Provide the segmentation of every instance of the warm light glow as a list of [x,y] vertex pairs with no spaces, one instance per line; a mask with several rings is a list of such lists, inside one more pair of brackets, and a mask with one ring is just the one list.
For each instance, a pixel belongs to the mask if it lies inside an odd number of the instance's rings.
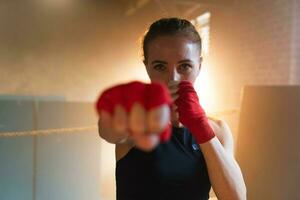
[[40,3],[44,6],[51,9],[52,8],[56,9],[69,8],[73,6],[76,2],[75,0],[43,0],[38,3]]
[[195,88],[198,94],[200,101],[201,104],[204,108],[207,113],[210,113],[216,110],[216,95],[214,91],[213,83],[208,69],[208,63],[205,61],[207,60],[209,56],[210,34],[210,19],[211,15],[210,12],[205,12],[194,19],[192,22],[196,28],[200,35],[202,39],[202,56],[204,57],[204,61],[202,64],[201,71],[198,78],[197,79],[195,84]]
[[203,56],[207,56],[209,55],[210,37],[210,19],[211,15],[210,12],[205,12],[197,17],[193,20],[191,20],[192,24],[194,25],[196,29],[199,33],[201,37],[202,41],[202,52]]
[[195,88],[199,97],[200,103],[203,107],[207,113],[214,112],[216,109],[216,94],[214,90],[214,86],[212,82],[208,68],[204,63],[201,69],[201,71],[195,83]]
[[126,71],[122,71],[122,73],[119,73],[119,75],[118,80],[124,82],[134,81],[135,80],[143,82],[150,82],[150,80],[147,74],[144,64],[138,59],[132,59],[124,64],[124,68],[126,68]]
[[[217,100],[215,91],[212,79],[211,80],[211,75],[209,72],[209,67],[208,67],[206,62],[204,62],[201,68],[201,70],[199,76],[196,81],[194,85],[200,100],[201,105],[204,107],[205,111],[209,113],[217,110],[216,105],[216,100]],[[145,68],[142,63],[136,62],[137,63],[132,62],[127,68],[126,74],[122,73],[121,75],[120,73],[120,80],[124,81],[128,81],[137,80],[144,82],[150,82],[149,78],[146,72]]]

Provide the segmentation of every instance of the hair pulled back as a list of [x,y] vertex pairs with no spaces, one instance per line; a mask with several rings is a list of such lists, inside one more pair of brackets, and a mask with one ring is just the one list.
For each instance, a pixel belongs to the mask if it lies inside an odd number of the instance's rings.
[[201,38],[199,34],[193,24],[189,21],[185,19],[175,18],[162,18],[158,20],[151,24],[148,30],[144,36],[142,43],[144,60],[146,61],[148,57],[148,52],[147,50],[150,42],[160,36],[170,36],[179,35],[186,36],[193,42],[197,44],[199,48],[199,52],[201,53],[201,42],[202,44]]

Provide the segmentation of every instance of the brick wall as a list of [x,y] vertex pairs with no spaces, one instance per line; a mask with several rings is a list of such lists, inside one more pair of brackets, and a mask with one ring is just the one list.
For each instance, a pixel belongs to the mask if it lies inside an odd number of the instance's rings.
[[[236,1],[232,4],[206,7],[212,13],[211,24],[211,39],[210,54],[208,60],[208,65],[210,72],[210,78],[214,86],[217,94],[217,102],[218,108],[223,109],[239,108],[242,95],[242,89],[244,85],[275,85],[300,84],[300,67],[299,63],[300,51],[300,26],[299,1],[295,0],[254,0],[252,1]],[[237,131],[238,119],[238,113],[222,116],[230,125],[235,135]]]
[[[245,84],[265,84],[269,85],[284,84],[289,84],[291,75],[291,65],[292,47],[291,49],[292,38],[293,6],[289,1],[275,0],[268,0],[260,1],[243,1],[236,4],[226,11],[230,13],[230,17],[224,18],[231,21],[227,22],[222,18],[218,18],[220,24],[224,23],[224,31],[217,29],[216,35],[225,32],[226,36],[219,36],[225,38],[222,40],[229,40],[232,42],[226,44],[226,50],[231,51],[226,58],[230,58],[226,65],[234,72],[235,77],[229,78],[237,78],[237,81],[232,81],[232,86],[238,90],[234,85],[242,86]],[[236,91],[231,93],[238,94]],[[223,54],[221,52],[217,54]]]
[[242,60],[241,61],[242,75],[245,84],[265,84],[269,85],[280,84],[288,84],[290,80],[291,60],[291,45],[293,8],[291,2],[279,0],[270,0],[260,1],[243,1],[240,8],[241,15],[243,20],[240,24],[240,53]]
[[[0,34],[0,40],[2,45],[0,49],[0,78],[4,84],[0,84],[0,92],[8,94],[60,95],[64,96],[69,100],[86,100],[93,101],[100,90],[113,83],[137,78],[146,79],[146,74],[138,53],[139,48],[138,39],[150,22],[162,16],[154,2],[131,17],[125,18],[119,10],[114,10],[114,18],[110,13],[114,6],[110,4],[103,8],[104,12],[98,12],[95,5],[81,11],[77,17],[65,17],[71,20],[65,22],[65,18],[59,18],[59,13],[52,15],[42,15],[32,16],[29,6],[6,5],[12,10],[7,9],[4,4],[0,4],[1,25],[6,28]],[[300,84],[300,29],[300,12],[299,0],[242,0],[229,4],[215,5],[207,4],[205,10],[202,6],[200,11],[207,10],[211,12],[211,38],[210,55],[206,61],[209,71],[210,79],[216,94],[216,109],[224,109],[239,108],[242,88],[247,84]],[[238,120],[238,113],[222,116],[229,124],[236,137]],[[110,170],[104,179],[109,181],[111,187],[104,196],[108,198],[114,195],[114,183],[113,170]],[[103,162],[114,164],[113,146],[103,148],[103,152],[109,152],[110,159]],[[112,17],[111,21],[102,20],[108,16]],[[5,19],[14,18],[11,24]],[[13,12],[17,7],[19,12]]]
[[297,0],[293,0],[293,7],[292,34],[291,49],[292,47],[291,66],[291,84],[300,84],[300,2]]

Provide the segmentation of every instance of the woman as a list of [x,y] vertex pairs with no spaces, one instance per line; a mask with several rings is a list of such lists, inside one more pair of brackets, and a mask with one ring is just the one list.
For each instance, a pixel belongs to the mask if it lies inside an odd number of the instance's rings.
[[[246,189],[240,168],[234,158],[233,141],[230,130],[224,121],[205,117],[205,113],[198,101],[198,97],[192,85],[195,81],[200,72],[202,59],[201,54],[201,38],[193,25],[187,20],[175,18],[163,18],[153,23],[144,37],[143,43],[144,63],[148,74],[152,82],[159,82],[168,88],[171,98],[171,133],[168,137],[168,130],[160,130],[160,136],[164,136],[168,141],[161,142],[157,137],[146,135],[142,137],[134,136],[129,139],[128,134],[120,134],[118,125],[113,126],[111,115],[124,117],[126,113],[120,106],[110,113],[100,112],[99,129],[100,136],[109,142],[116,144],[116,172],[117,200],[154,199],[176,199],[197,200],[208,199],[211,185],[219,200],[225,200],[246,199]],[[127,96],[138,94],[141,92],[132,92],[132,87],[136,91],[144,89],[143,84],[130,85],[122,86],[113,91],[118,91],[121,87],[126,88]],[[135,112],[139,114],[147,111],[137,107]],[[166,111],[161,106],[159,112],[163,116]],[[169,101],[166,97],[163,105],[168,105]],[[163,89],[159,94],[164,93]]]

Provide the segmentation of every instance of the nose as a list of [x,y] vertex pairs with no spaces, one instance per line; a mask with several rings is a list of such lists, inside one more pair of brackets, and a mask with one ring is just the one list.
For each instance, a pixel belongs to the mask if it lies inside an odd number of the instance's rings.
[[169,71],[168,82],[173,81],[180,81],[180,75],[177,71],[175,67],[174,69],[173,69]]

